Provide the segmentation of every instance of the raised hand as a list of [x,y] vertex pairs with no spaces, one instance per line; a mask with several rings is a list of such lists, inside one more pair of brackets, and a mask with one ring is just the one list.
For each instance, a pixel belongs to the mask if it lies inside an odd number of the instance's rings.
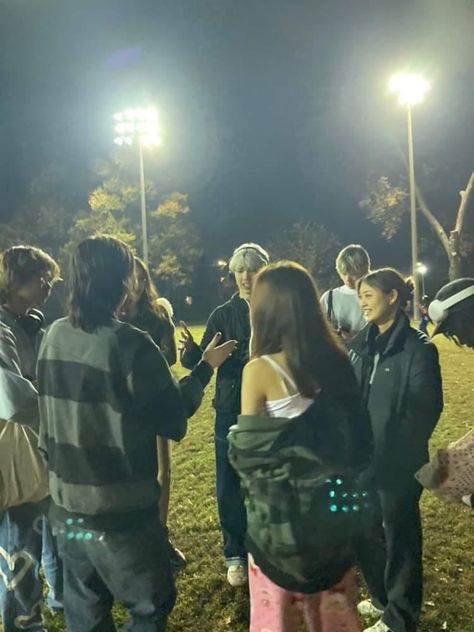
[[181,328],[179,342],[179,347],[180,356],[187,352],[191,351],[194,345],[194,339],[185,322],[181,320],[179,324]]
[[210,364],[214,369],[219,367],[231,354],[235,349],[237,345],[237,340],[232,340],[228,341],[219,346],[217,346],[221,337],[221,333],[216,333],[212,340],[206,348],[203,353],[202,359]]

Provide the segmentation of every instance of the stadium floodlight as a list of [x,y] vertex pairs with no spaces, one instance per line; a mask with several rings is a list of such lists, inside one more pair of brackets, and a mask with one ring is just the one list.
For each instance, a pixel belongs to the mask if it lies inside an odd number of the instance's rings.
[[162,144],[162,137],[159,131],[158,112],[155,107],[142,107],[128,108],[124,111],[115,113],[113,117],[116,123],[114,128],[117,135],[113,141],[119,146],[133,145],[135,141],[138,147],[139,159],[140,185],[141,211],[142,239],[142,247],[143,259],[146,265],[148,265],[148,243],[144,165],[143,147],[150,147],[157,146]]

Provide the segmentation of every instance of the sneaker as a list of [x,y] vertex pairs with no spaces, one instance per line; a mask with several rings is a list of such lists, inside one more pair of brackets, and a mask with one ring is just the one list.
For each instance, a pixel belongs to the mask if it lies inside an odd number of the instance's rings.
[[370,617],[376,618],[382,617],[383,611],[375,607],[370,599],[367,599],[362,601],[357,605],[357,609],[359,614],[364,617]]
[[380,619],[377,623],[370,627],[363,630],[365,631],[362,632],[392,632],[390,628],[381,620]]
[[248,582],[248,577],[247,566],[242,564],[233,564],[228,567],[227,572],[227,580],[230,585],[234,587],[238,587],[246,585]]
[[172,544],[170,540],[168,540],[167,548],[170,561],[173,572],[177,572],[181,570],[186,566],[187,562],[185,555],[178,549]]

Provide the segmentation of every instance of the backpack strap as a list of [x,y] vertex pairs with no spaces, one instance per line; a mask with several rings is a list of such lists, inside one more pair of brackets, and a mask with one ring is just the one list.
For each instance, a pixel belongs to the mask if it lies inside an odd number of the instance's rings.
[[328,293],[327,314],[328,320],[329,320],[332,325],[333,323],[334,312],[333,297],[333,289],[330,289]]

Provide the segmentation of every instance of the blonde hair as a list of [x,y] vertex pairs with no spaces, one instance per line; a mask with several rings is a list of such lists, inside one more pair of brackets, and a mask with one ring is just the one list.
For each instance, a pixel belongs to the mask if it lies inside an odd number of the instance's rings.
[[336,270],[341,275],[348,275],[360,277],[368,273],[371,264],[369,254],[361,245],[355,244],[350,244],[340,251],[336,259]]
[[255,272],[269,263],[269,257],[268,252],[259,245],[255,243],[244,243],[235,249],[229,263],[229,270],[234,273],[239,270],[243,269]]

